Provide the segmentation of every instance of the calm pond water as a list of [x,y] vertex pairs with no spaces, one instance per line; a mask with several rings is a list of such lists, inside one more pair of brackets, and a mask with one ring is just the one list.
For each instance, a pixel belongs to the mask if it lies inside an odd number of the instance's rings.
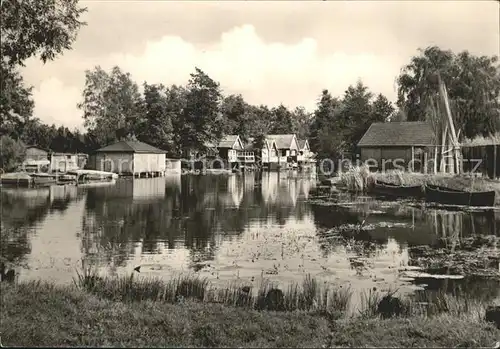
[[[153,179],[119,179],[115,185],[89,188],[67,186],[33,189],[2,188],[2,256],[17,265],[18,279],[41,279],[64,283],[71,282],[83,260],[98,266],[101,272],[114,275],[132,272],[134,267],[141,265],[141,275],[168,278],[181,272],[189,272],[208,277],[213,283],[225,283],[236,280],[257,286],[262,277],[284,284],[291,281],[301,281],[307,272],[327,283],[351,285],[354,289],[363,290],[374,287],[380,290],[399,288],[410,292],[415,289],[443,287],[443,282],[408,277],[413,258],[408,247],[419,245],[438,247],[442,236],[454,236],[459,239],[471,234],[500,235],[500,212],[457,212],[434,210],[403,202],[383,201],[368,197],[335,194],[335,205],[315,205],[308,200],[317,180],[295,173],[263,173],[262,184],[257,183],[254,174],[191,176],[172,175]],[[471,296],[489,300],[500,297],[500,285],[494,280],[470,276],[460,281],[451,280],[444,286],[451,292],[457,287],[470,291]],[[349,243],[328,239],[324,232],[329,229],[361,224],[371,228],[362,240],[370,244]]]

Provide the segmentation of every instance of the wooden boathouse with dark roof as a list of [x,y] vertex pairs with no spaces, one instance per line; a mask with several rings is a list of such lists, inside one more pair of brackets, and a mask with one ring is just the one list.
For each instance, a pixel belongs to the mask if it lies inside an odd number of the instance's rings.
[[281,169],[285,169],[290,168],[297,166],[298,161],[297,160],[298,158],[299,146],[297,138],[295,134],[269,134],[266,138],[267,141],[271,143],[274,142],[278,151],[278,162],[277,167]]
[[139,141],[120,141],[97,150],[89,163],[91,168],[98,170],[117,173],[121,175],[146,176],[160,176],[164,175],[166,168],[166,152],[150,145]]
[[428,122],[387,122],[385,123],[373,123],[366,132],[359,142],[358,147],[360,154],[360,160],[370,166],[370,170],[377,170],[381,171],[398,168],[408,171],[413,163],[413,171],[422,172],[433,169],[429,162],[433,161],[433,157],[436,141],[432,127]]

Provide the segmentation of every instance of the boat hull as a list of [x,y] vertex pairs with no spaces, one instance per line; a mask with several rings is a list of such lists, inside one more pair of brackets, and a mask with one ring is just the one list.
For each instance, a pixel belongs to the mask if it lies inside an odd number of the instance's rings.
[[8,178],[4,179],[1,179],[1,184],[5,186],[11,186],[28,187],[32,186],[33,183],[31,179],[19,179]]
[[454,189],[442,186],[430,184],[426,184],[427,187],[437,190],[453,192],[458,192],[463,193],[464,191],[456,189]]
[[48,174],[38,174],[34,173],[36,174],[31,174],[32,182],[34,186],[45,186],[49,185],[49,186],[54,184],[57,182],[56,177]]
[[426,202],[436,203],[446,205],[466,206],[483,207],[493,207],[495,204],[496,195],[495,191],[479,192],[471,192],[443,190],[434,188],[426,185],[425,192],[425,196]]
[[6,173],[1,176],[1,181],[2,185],[8,186],[29,187],[33,186],[34,182],[33,183],[33,178],[28,174],[25,172],[14,172],[12,173]]

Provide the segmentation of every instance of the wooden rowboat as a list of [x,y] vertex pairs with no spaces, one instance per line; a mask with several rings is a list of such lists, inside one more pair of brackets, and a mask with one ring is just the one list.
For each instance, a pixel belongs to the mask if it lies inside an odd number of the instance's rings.
[[2,174],[1,179],[1,181],[2,185],[13,186],[25,187],[29,187],[33,185],[33,181],[31,176],[25,172],[14,172],[12,173],[8,173]]
[[412,197],[417,198],[423,196],[422,188],[420,185],[412,186],[402,186],[384,182],[376,181],[372,191],[377,194],[394,197],[404,198],[405,197]]
[[484,207],[493,207],[495,204],[496,195],[495,191],[469,192],[454,190],[445,190],[432,186],[426,185],[425,192],[425,196],[426,202],[432,202],[447,205],[465,206]]

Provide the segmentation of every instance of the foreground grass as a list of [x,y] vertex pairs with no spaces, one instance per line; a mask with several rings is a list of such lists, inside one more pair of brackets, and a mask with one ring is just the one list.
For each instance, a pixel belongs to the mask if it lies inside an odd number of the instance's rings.
[[174,304],[152,300],[130,301],[111,300],[74,286],[56,286],[46,283],[29,282],[17,284],[1,284],[1,310],[0,327],[2,344],[6,346],[107,346],[148,347],[157,346],[180,347],[334,347],[338,346],[421,347],[492,346],[500,337],[500,330],[482,321],[480,317],[464,313],[442,313],[435,316],[418,316],[382,320],[373,316],[349,317],[338,318],[321,311],[290,311],[286,312],[260,311],[245,307],[237,307],[191,300],[185,300]]

